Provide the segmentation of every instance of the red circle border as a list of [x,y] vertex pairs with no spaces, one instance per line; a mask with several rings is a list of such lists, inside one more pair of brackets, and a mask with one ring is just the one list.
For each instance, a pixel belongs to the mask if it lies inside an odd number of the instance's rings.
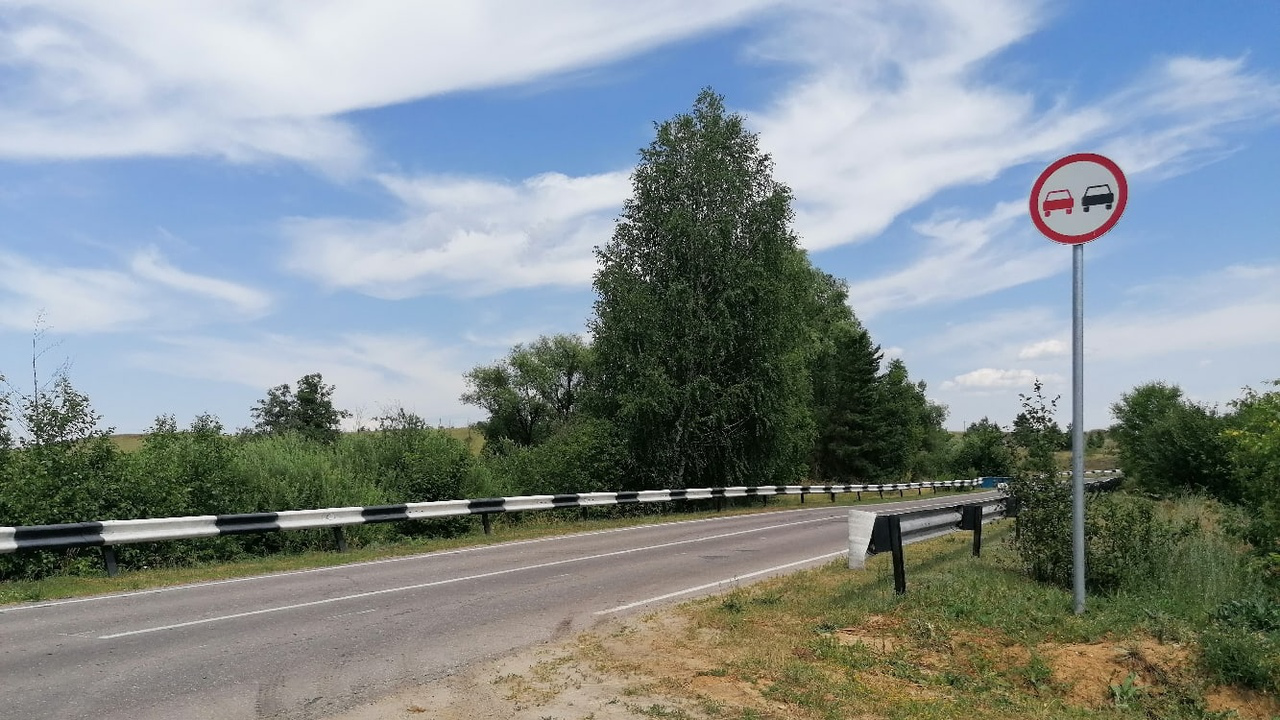
[[[1124,174],[1115,162],[1104,156],[1094,153],[1076,153],[1062,158],[1054,162],[1039,175],[1032,188],[1029,203],[1030,215],[1037,229],[1049,239],[1060,244],[1074,245],[1087,243],[1101,236],[1112,229],[1119,220],[1127,205],[1128,193],[1127,180]],[[1102,166],[1111,172],[1117,180],[1117,190],[1116,210],[1107,221],[1097,229],[1082,235],[1068,235],[1054,231],[1045,224],[1038,211],[1037,203],[1042,186],[1054,172],[1068,164],[1082,161],[1092,162]]]

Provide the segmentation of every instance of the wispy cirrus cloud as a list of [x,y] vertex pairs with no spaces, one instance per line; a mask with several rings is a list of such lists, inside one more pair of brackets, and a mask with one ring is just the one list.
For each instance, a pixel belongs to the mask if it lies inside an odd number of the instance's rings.
[[426,293],[484,294],[502,290],[540,286],[581,286],[589,283],[596,266],[592,248],[610,238],[615,212],[629,189],[629,173],[615,172],[577,178],[551,172],[514,184],[468,178],[382,176],[383,186],[403,204],[404,217],[387,221],[362,221],[339,218],[299,218],[287,222],[283,230],[289,245],[288,268],[330,287],[353,289],[380,298],[401,298]]
[[341,333],[322,338],[259,333],[239,338],[184,335],[161,337],[156,348],[132,353],[132,363],[147,370],[192,379],[232,383],[259,391],[318,371],[327,383],[335,385],[335,404],[339,407],[364,410],[367,420],[384,408],[401,406],[428,419],[447,418],[460,426],[483,417],[482,410],[461,404],[459,398],[465,390],[465,359],[456,348],[444,346],[426,337],[403,334]]
[[[1039,15],[1023,3],[974,4],[923,0],[911,3],[799,4],[774,14],[750,53],[759,62],[793,64],[798,75],[763,107],[741,109],[776,162],[775,174],[795,191],[796,227],[806,248],[816,250],[864,241],[946,188],[985,183],[1028,161],[1046,160],[1082,145],[1113,146],[1135,175],[1168,176],[1206,159],[1205,150],[1223,151],[1235,131],[1276,120],[1278,83],[1248,70],[1243,61],[1179,57],[1165,60],[1112,95],[1076,106],[982,76],[983,65],[1037,30]],[[302,218],[287,225],[289,267],[326,285],[386,297],[403,297],[444,288],[486,293],[542,285],[585,286],[592,271],[591,247],[607,239],[612,218],[629,192],[624,169],[571,178],[557,173],[507,181],[436,177],[383,178],[384,185],[402,203],[399,219]],[[1060,272],[1047,247],[1025,242],[1025,199],[1011,198],[986,211],[954,210],[914,224],[920,243],[916,259],[872,277],[852,279],[852,306],[866,316],[982,295]]]
[[149,326],[181,325],[221,317],[252,318],[267,312],[272,302],[270,295],[245,285],[182,270],[169,263],[155,248],[149,248],[134,254],[126,269],[63,266],[41,263],[16,254],[0,253],[0,327],[23,330],[31,328],[37,317],[42,317],[56,331],[69,333],[110,332]]
[[872,279],[850,282],[849,303],[861,317],[870,318],[887,311],[958,300],[982,295],[1048,277],[1060,271],[1060,254],[1046,243],[1025,243],[1028,232],[1024,227],[1025,205],[1010,202],[999,204],[988,216],[972,219],[938,218],[918,224],[914,228],[925,241],[917,259],[906,267]]
[[39,4],[18,3],[0,27],[0,157],[69,158],[162,155],[211,155],[235,161],[281,158],[315,164],[334,170],[352,170],[367,152],[356,128],[338,116],[351,111],[386,106],[454,91],[508,85],[607,62],[675,40],[737,23],[774,3],[768,0],[714,0],[697,4],[668,0],[616,3],[564,0],[528,5],[486,0],[405,4],[395,0],[262,2],[171,4],[127,0],[105,3],[88,0],[63,0]]

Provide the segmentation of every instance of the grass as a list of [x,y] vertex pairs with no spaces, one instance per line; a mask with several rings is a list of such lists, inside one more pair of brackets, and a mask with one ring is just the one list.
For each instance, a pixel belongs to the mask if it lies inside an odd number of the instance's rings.
[[[1200,634],[1213,632],[1203,610],[1250,584],[1231,554],[1196,555],[1172,570],[1165,591],[1089,597],[1086,615],[1073,615],[1071,592],[1031,582],[1019,571],[1017,559],[1006,541],[1012,526],[1002,522],[986,530],[982,558],[971,558],[967,532],[906,548],[907,595],[894,595],[890,557],[872,557],[865,571],[849,571],[842,561],[689,603],[674,622],[668,615],[648,617],[652,638],[602,639],[593,661],[667,690],[662,707],[687,712],[713,704],[720,709],[696,717],[735,718],[1135,718],[1202,719],[1235,717],[1224,709],[1233,705],[1249,717],[1280,715],[1274,694],[1219,687],[1203,653],[1215,647]],[[734,706],[711,700],[738,697]],[[1179,633],[1169,636],[1170,623],[1181,625]],[[1208,579],[1192,580],[1197,568]]]
[[[244,561],[193,566],[140,569],[123,567],[118,577],[96,576],[59,576],[36,581],[0,581],[0,605],[78,597],[334,566],[366,561],[596,530],[759,512],[764,510],[802,507],[798,496],[776,496],[768,499],[768,506],[739,504],[723,511],[685,512],[673,507],[673,512],[622,518],[594,518],[570,511],[525,513],[518,516],[497,515],[492,519],[493,535],[484,535],[477,517],[470,533],[452,538],[408,539],[397,543],[354,547],[343,553],[320,551],[272,555]],[[860,502],[854,494],[837,494],[835,506],[855,506],[902,500],[891,494],[883,499],[867,493]],[[822,495],[808,497],[808,506],[830,505]],[[937,495],[965,494],[942,490]],[[926,489],[924,494],[936,494]],[[908,492],[906,498],[916,497]]]

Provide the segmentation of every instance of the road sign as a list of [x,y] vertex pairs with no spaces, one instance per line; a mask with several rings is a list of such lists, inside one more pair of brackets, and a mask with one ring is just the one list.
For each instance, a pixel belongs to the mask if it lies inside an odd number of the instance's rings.
[[1083,244],[1100,237],[1114,227],[1125,209],[1128,197],[1127,181],[1119,167],[1110,159],[1094,153],[1076,153],[1055,161],[1039,175],[1030,192],[1030,214],[1036,227],[1052,241],[1072,246],[1073,273],[1072,294],[1072,497],[1073,592],[1075,614],[1083,614],[1085,607],[1085,517],[1083,471],[1084,440],[1083,419]]
[[1109,231],[1118,221],[1126,206],[1128,194],[1127,180],[1117,164],[1102,155],[1090,153],[1077,153],[1057,160],[1042,172],[1033,186],[1030,196],[1030,214],[1037,228],[1049,239],[1062,244],[1077,245],[1093,240]]

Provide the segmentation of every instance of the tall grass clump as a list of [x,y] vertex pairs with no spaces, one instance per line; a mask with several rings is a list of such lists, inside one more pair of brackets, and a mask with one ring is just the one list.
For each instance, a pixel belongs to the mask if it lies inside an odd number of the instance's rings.
[[[1231,530],[1242,525],[1243,510],[1194,495],[1161,502],[1120,493],[1089,498],[1086,510],[1086,584],[1091,593],[1123,598],[1144,610],[1146,628],[1162,639],[1197,640],[1205,673],[1216,680],[1269,691],[1280,691],[1280,594],[1266,580],[1245,546]],[[1066,589],[1071,587],[1071,559],[1070,507],[1055,490],[1044,503],[1024,491],[1016,534],[1010,539],[1023,568],[1032,578]]]

